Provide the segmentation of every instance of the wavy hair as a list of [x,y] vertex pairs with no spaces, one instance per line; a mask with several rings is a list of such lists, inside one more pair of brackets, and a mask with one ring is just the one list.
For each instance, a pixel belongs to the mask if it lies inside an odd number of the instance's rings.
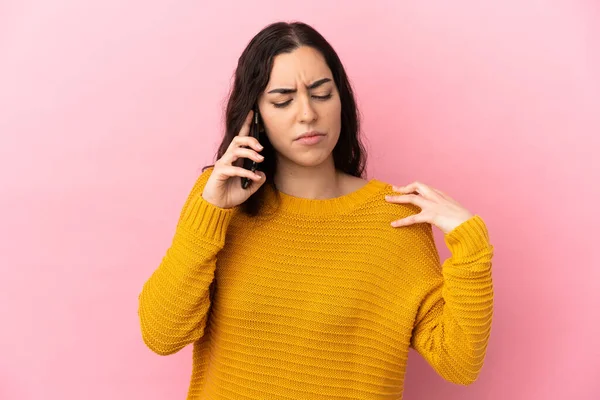
[[[301,22],[277,22],[267,26],[254,36],[240,56],[234,76],[234,81],[229,94],[225,114],[225,134],[216,154],[216,160],[220,159],[226,152],[234,137],[238,135],[247,115],[267,86],[275,57],[283,53],[290,53],[302,46],[312,47],[322,54],[333,76],[341,101],[341,129],[339,139],[332,152],[336,170],[358,177],[363,177],[366,164],[366,151],[360,140],[360,126],[359,115],[353,91],[345,70],[336,52],[323,36],[310,26]],[[265,185],[274,185],[274,177],[276,169],[276,152],[266,135],[260,138],[264,148],[261,153],[265,160],[259,164],[259,169],[266,173],[266,181],[262,187],[241,205],[242,211],[251,216],[260,214]],[[204,166],[203,171],[215,165]]]

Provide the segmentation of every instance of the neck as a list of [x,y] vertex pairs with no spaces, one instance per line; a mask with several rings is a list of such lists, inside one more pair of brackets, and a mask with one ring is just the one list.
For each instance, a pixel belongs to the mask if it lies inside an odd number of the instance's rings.
[[341,174],[335,168],[333,158],[329,157],[326,161],[317,166],[309,167],[302,166],[281,160],[278,160],[277,169],[274,179],[274,183],[279,191],[291,196],[308,199],[327,199],[337,197],[341,194]]

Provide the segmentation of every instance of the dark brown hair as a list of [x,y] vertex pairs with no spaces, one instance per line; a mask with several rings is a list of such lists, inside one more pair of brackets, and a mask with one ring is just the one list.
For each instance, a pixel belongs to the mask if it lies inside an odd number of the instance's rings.
[[[253,108],[269,81],[274,59],[279,54],[292,52],[302,46],[312,47],[322,54],[332,74],[340,96],[341,104],[341,130],[339,139],[332,153],[336,170],[358,177],[363,177],[366,164],[366,152],[360,140],[360,125],[358,112],[352,88],[340,59],[332,47],[321,34],[309,25],[299,22],[288,23],[278,22],[266,26],[251,40],[239,58],[225,112],[225,134],[216,154],[216,160],[220,159],[226,152],[233,139],[239,132],[249,111]],[[274,186],[273,180],[276,168],[276,155],[273,146],[265,135],[260,138],[264,148],[261,153],[265,158],[258,168],[265,172],[267,180],[260,189],[241,205],[242,211],[254,217],[260,213],[265,184]],[[204,170],[215,165],[203,167]]]

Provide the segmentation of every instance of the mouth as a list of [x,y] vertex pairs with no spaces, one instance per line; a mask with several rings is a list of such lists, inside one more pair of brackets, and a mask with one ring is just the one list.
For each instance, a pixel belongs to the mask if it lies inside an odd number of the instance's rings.
[[299,136],[295,141],[297,143],[304,146],[309,146],[316,145],[321,142],[324,141],[325,134],[319,132],[313,131],[309,132],[307,132]]
[[306,132],[298,136],[295,140],[307,139],[310,138],[318,136],[324,136],[326,135],[322,133],[317,131],[308,131],[310,132]]

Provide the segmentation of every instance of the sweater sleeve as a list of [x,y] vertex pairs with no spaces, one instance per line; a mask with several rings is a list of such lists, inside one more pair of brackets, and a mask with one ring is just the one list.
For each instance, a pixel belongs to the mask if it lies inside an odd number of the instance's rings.
[[427,279],[429,283],[421,299],[410,344],[444,379],[457,384],[467,385],[473,383],[477,378],[483,365],[491,329],[493,309],[493,290],[491,270],[493,247],[489,242],[487,227],[479,215],[475,215],[444,236],[444,240],[452,255],[443,263],[441,270],[430,223],[423,224],[421,249],[427,254],[433,254],[437,257],[424,257],[429,265],[424,265]]
[[234,209],[225,209],[217,207],[206,201],[201,197],[204,186],[212,170],[210,167],[198,178],[182,209],[172,242],[160,264],[144,284],[138,298],[138,314],[144,343],[157,354],[166,355],[175,353],[187,345],[203,337],[210,305],[210,286],[214,277],[217,253],[224,247],[226,231],[231,219]]

